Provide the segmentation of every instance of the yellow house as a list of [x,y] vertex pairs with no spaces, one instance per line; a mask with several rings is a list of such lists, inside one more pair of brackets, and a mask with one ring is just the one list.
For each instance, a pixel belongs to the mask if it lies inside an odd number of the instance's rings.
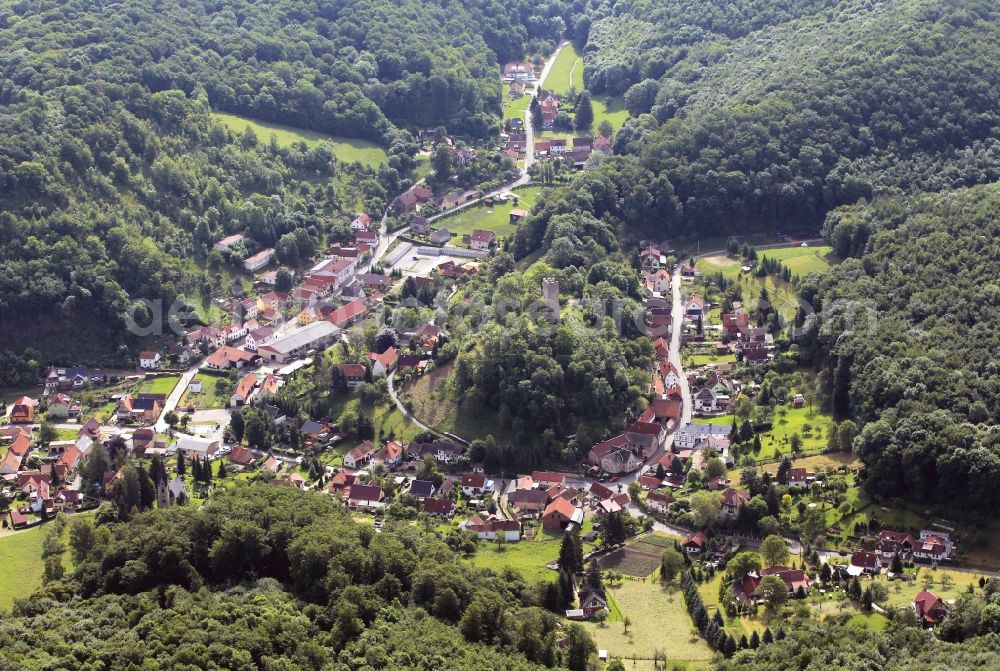
[[319,317],[318,311],[312,307],[307,307],[298,314],[296,320],[301,325],[307,325],[315,322]]

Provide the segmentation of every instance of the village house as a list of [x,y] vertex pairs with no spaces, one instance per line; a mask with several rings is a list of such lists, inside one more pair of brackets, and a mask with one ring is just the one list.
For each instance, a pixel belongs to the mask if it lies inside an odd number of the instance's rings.
[[631,448],[629,440],[623,433],[613,438],[593,446],[588,454],[588,461],[608,473],[618,474],[630,472],[639,468],[643,462],[642,457]]
[[436,489],[432,481],[424,480],[415,480],[410,481],[409,491],[408,489],[410,495],[419,501],[423,501],[432,497]]
[[561,497],[557,497],[549,503],[542,514],[542,525],[545,530],[559,530],[564,529],[571,525],[575,525],[579,526],[583,524],[584,516],[584,512],[582,508],[578,508],[570,501]]
[[662,254],[659,248],[653,245],[648,245],[640,250],[640,264],[643,271],[647,273],[653,273],[661,269],[666,267],[666,256]]
[[787,484],[790,488],[801,489],[807,488],[815,479],[815,474],[810,472],[805,468],[790,468],[787,473]]
[[372,373],[373,377],[384,377],[394,372],[398,362],[398,355],[395,347],[391,347],[381,354],[373,353],[369,355],[372,361]]
[[38,405],[38,400],[26,396],[22,396],[15,400],[11,407],[9,418],[10,423],[16,424],[33,423],[35,415]]
[[724,338],[736,338],[744,331],[750,328],[750,314],[741,312],[739,313],[727,313],[722,315],[722,334]]
[[272,248],[267,248],[243,260],[243,264],[245,269],[250,272],[254,272],[261,269],[269,264],[275,258],[275,250]]
[[704,300],[700,295],[693,294],[689,296],[685,302],[685,316],[693,320],[703,319],[705,310]]
[[593,146],[593,150],[608,153],[612,152],[612,144],[610,139],[603,135],[599,135],[594,138]]
[[365,381],[366,369],[363,364],[338,364],[334,367],[339,370],[344,377],[349,388],[353,389]]
[[467,497],[478,497],[487,494],[492,494],[495,488],[494,481],[488,478],[483,474],[478,473],[467,473],[462,476],[461,485],[463,495]]
[[410,221],[409,227],[412,234],[417,235],[427,235],[430,231],[430,223],[427,218],[420,216],[414,216]]
[[374,456],[375,461],[383,464],[388,468],[392,469],[397,467],[402,463],[404,455],[404,446],[398,442],[390,439]]
[[230,407],[237,407],[249,404],[252,395],[257,385],[258,379],[254,373],[250,373],[241,378],[237,384],[229,400]]
[[729,426],[718,424],[705,424],[689,423],[677,430],[674,434],[674,443],[675,447],[683,449],[693,449],[697,446],[698,442],[709,437],[720,438],[727,438],[730,430]]
[[343,329],[360,321],[365,317],[366,308],[363,299],[355,299],[340,307],[327,315],[326,320],[337,327]]
[[48,395],[57,391],[80,390],[90,386],[93,376],[87,367],[80,366],[67,368],[57,367],[51,367],[47,372],[44,384],[44,394]]
[[666,513],[671,505],[676,501],[675,497],[667,493],[661,493],[656,491],[652,491],[647,495],[646,504],[649,509],[657,512]]
[[555,485],[565,485],[566,479],[566,474],[552,471],[533,471],[530,477],[535,486],[546,489]]
[[222,345],[223,341],[223,334],[221,330],[213,326],[203,326],[189,332],[185,335],[185,339],[188,344],[192,346],[199,346],[204,343],[210,348],[216,348]]
[[545,490],[541,489],[529,488],[531,489],[518,489],[507,496],[508,503],[514,511],[517,518],[534,518],[539,516],[544,511],[549,499]]
[[351,230],[369,230],[371,223],[371,219],[369,215],[365,213],[358,213],[356,217],[351,221]]
[[699,531],[686,537],[682,545],[685,552],[690,555],[697,555],[705,551],[707,547],[707,538],[704,532]]
[[474,249],[484,251],[489,251],[496,242],[496,234],[492,231],[487,230],[475,229],[470,237],[470,246]]
[[433,498],[428,498],[423,501],[423,512],[430,516],[451,518],[454,513],[455,507],[454,502],[449,499]]
[[255,353],[237,349],[227,345],[223,345],[207,357],[203,365],[205,369],[216,370],[239,369],[250,364],[260,357]]
[[255,459],[250,449],[236,444],[232,449],[229,455],[229,464],[237,470],[249,468],[254,463]]
[[721,509],[720,513],[723,518],[731,520],[737,519],[740,511],[745,504],[749,502],[750,496],[747,490],[728,488],[723,492]]
[[940,531],[924,529],[920,531],[919,538],[914,546],[913,555],[914,561],[937,562],[949,560],[954,550],[954,546],[948,533]]
[[452,235],[450,231],[446,228],[441,228],[431,232],[428,239],[431,245],[442,246],[448,243]]
[[850,564],[847,568],[849,575],[856,576],[863,574],[875,575],[880,573],[882,568],[882,563],[877,553],[859,550],[852,554]]
[[590,585],[585,585],[583,589],[576,595],[580,602],[580,608],[578,609],[567,611],[567,617],[571,617],[569,613],[574,613],[578,610],[584,619],[589,619],[600,613],[608,610],[608,601],[606,597],[598,591],[590,587]]
[[522,82],[522,91],[523,89],[523,82],[532,81],[535,79],[534,69],[531,63],[527,62],[511,62],[504,65],[504,78],[508,80],[512,80],[516,82]]
[[257,351],[260,346],[272,341],[276,337],[277,329],[271,326],[263,326],[248,332],[245,338],[244,346],[246,350],[253,351]]
[[215,457],[220,448],[220,442],[217,440],[193,436],[183,436],[176,441],[175,449],[189,459],[196,458],[202,459],[206,458],[211,459]]
[[346,488],[346,500],[349,507],[356,510],[377,510],[385,505],[385,498],[383,490],[378,486],[361,484],[356,482]]
[[224,251],[229,249],[237,243],[245,240],[245,237],[243,233],[236,233],[227,236],[216,242],[213,248],[218,251]]
[[517,520],[485,519],[477,514],[459,526],[473,533],[481,540],[495,540],[502,538],[509,542],[519,542],[521,534],[521,525]]
[[923,626],[928,628],[940,623],[948,614],[948,606],[938,597],[929,591],[924,589],[915,596],[912,606],[914,614],[916,618]]
[[375,453],[375,449],[374,444],[367,440],[362,443],[348,452],[343,458],[343,463],[346,468],[357,469],[368,465],[374,457]]
[[63,393],[56,393],[50,397],[47,404],[46,415],[47,419],[64,419],[77,416],[82,409],[81,404],[72,400],[69,396]]

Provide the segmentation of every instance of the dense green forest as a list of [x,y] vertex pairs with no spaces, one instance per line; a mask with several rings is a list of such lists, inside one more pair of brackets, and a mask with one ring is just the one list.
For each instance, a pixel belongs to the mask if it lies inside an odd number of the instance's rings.
[[818,326],[801,339],[804,358],[821,363],[834,414],[855,417],[866,424],[855,446],[866,464],[868,488],[884,497],[901,497],[968,510],[992,511],[1000,502],[996,484],[1000,475],[1000,436],[995,429],[1000,420],[1000,369],[996,355],[1000,350],[1000,187],[990,185],[938,194],[888,198],[832,212],[824,230],[838,254],[849,258],[825,274],[808,276],[800,286],[804,300],[820,311]]
[[[478,1],[384,3],[358,0],[351,2],[212,3],[190,2],[55,3],[26,0],[0,6],[0,179],[0,224],[6,244],[0,250],[0,354],[0,384],[19,385],[35,381],[39,367],[51,362],[129,365],[132,342],[122,326],[127,307],[134,298],[160,299],[167,306],[180,297],[197,304],[220,286],[219,266],[228,260],[210,255],[211,243],[230,232],[248,232],[247,254],[272,245],[291,266],[306,262],[320,244],[349,233],[343,226],[360,206],[376,217],[407,182],[417,148],[409,129],[444,125],[453,132],[486,137],[499,129],[501,89],[498,66],[504,60],[548,51],[562,31],[568,6]],[[335,134],[374,139],[388,148],[389,162],[376,170],[338,160],[332,146],[296,147],[261,146],[247,133],[237,138],[211,122],[210,109],[219,109]]]
[[956,671],[972,671],[976,669],[995,668],[1000,664],[1000,638],[995,634],[970,640],[959,646],[941,642],[905,618],[896,618],[886,632],[872,632],[856,626],[819,624],[798,629],[786,638],[752,652],[742,652],[719,666],[724,671],[776,671],[790,669],[802,671],[824,671],[830,669],[853,671],[880,669],[886,671],[916,671],[938,668]]
[[411,0],[390,3],[368,0],[253,2],[246,0],[225,3],[130,0],[106,5],[81,2],[59,3],[22,0],[0,11],[0,36],[10,88],[45,92],[93,80],[122,84],[137,83],[151,92],[179,89],[190,95],[203,88],[212,107],[334,134],[383,140],[394,124],[424,127],[447,125],[450,131],[482,136],[497,128],[500,103],[499,61],[522,57],[529,45],[542,52],[541,45],[556,40],[565,26],[559,12],[570,12],[562,3],[497,2],[493,0],[422,2]]
[[[346,510],[331,497],[261,484],[218,493],[201,507],[185,506],[137,514],[128,522],[113,522],[113,511],[71,520],[69,536],[77,571],[60,579],[51,571],[46,586],[0,621],[1,669],[87,668],[214,669],[430,669],[527,671],[549,667],[582,671],[595,647],[579,625],[560,625],[556,616],[535,606],[537,590],[510,571],[503,575],[467,566],[447,544],[406,523],[379,531],[352,521]],[[67,548],[47,547],[50,558]]]
[[[623,90],[632,118],[615,137],[615,152],[639,155],[642,165],[670,182],[682,207],[677,217],[660,217],[664,234],[687,235],[762,229],[816,232],[829,209],[875,195],[969,186],[997,179],[1000,121],[994,101],[1000,96],[1000,75],[990,65],[1000,52],[1000,6],[981,0],[900,0],[884,3],[846,0],[834,2],[619,3],[605,30],[597,20],[590,29],[584,77],[595,90]],[[643,48],[652,40],[664,43],[661,49]]]

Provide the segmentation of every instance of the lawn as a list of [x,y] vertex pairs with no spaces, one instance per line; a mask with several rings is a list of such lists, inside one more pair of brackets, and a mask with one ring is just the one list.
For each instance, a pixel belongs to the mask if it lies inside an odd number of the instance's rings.
[[0,581],[0,611],[9,611],[15,598],[25,598],[41,585],[43,566],[41,558],[42,541],[49,528],[46,524],[26,530],[0,535],[0,566],[3,566],[8,578]]
[[288,147],[299,142],[304,142],[311,147],[324,142],[332,143],[334,152],[338,160],[349,163],[354,161],[373,166],[387,162],[387,153],[383,148],[370,141],[339,136],[333,136],[309,130],[263,121],[226,113],[213,112],[212,117],[226,127],[240,134],[249,126],[261,142],[269,142],[272,135],[276,137],[279,146]]
[[[744,634],[749,639],[755,630],[762,636],[766,628],[766,624],[760,620],[746,616],[730,618],[723,609],[724,627],[727,633],[732,635],[738,641]],[[717,572],[713,579],[699,585],[699,590],[706,608],[710,616],[714,616],[715,612],[718,608],[719,589],[724,577],[724,572]]]
[[713,353],[702,353],[696,354],[692,353],[685,356],[686,364],[694,367],[701,366],[708,364],[735,363],[736,359],[735,353],[730,353],[721,355]]
[[622,585],[609,590],[621,613],[632,621],[626,634],[623,624],[617,621],[601,623],[586,622],[582,625],[588,630],[599,649],[607,649],[610,656],[626,657],[632,655],[651,657],[657,649],[665,650],[669,660],[706,662],[713,659],[713,653],[704,641],[696,633],[685,607],[682,593],[675,587],[665,587],[657,582],[625,580]]
[[[802,440],[802,447],[799,454],[815,454],[826,448],[828,443],[828,433],[832,424],[831,416],[814,407],[792,408],[786,405],[780,405],[775,408],[772,420],[773,424],[771,430],[759,434],[762,446],[760,453],[752,454],[757,460],[769,459],[786,454],[791,454],[791,436],[797,432]],[[734,415],[728,414],[717,417],[694,417],[693,422],[703,424],[720,424],[731,427]]]
[[475,228],[493,231],[501,239],[513,234],[516,230],[518,224],[510,222],[509,216],[512,209],[516,208],[528,210],[533,206],[541,192],[541,187],[528,187],[512,191],[518,200],[517,206],[512,201],[496,204],[490,207],[481,204],[473,205],[451,216],[443,218],[435,222],[435,227],[445,227],[454,235],[452,243],[461,246],[469,246],[463,242],[461,236],[471,234]]
[[202,390],[197,393],[193,393],[188,389],[184,391],[178,407],[184,408],[191,404],[202,410],[207,409],[216,409],[228,407],[229,401],[229,394],[216,394],[216,384],[219,379],[227,379],[226,376],[200,372],[195,375],[193,380],[199,380],[202,384]]
[[551,581],[557,579],[557,573],[546,568],[546,564],[557,560],[563,534],[543,532],[540,528],[533,539],[499,545],[495,542],[480,541],[476,554],[469,559],[470,563],[481,568],[490,568],[498,572],[510,568],[518,572],[529,582],[536,582],[542,580]]
[[594,134],[602,121],[606,120],[610,122],[614,131],[618,131],[629,117],[629,114],[625,107],[623,96],[618,96],[610,97],[603,96],[592,98],[592,106],[594,115],[593,128]]
[[165,394],[169,395],[173,390],[180,378],[179,376],[163,376],[165,377],[148,378],[142,381],[137,388],[137,393]]
[[503,86],[503,98],[504,120],[516,118],[524,119],[531,100],[531,96],[527,94],[513,100],[509,96],[510,84],[505,82]]
[[560,96],[568,95],[572,88],[579,92],[584,90],[583,73],[583,59],[572,42],[563,46],[545,79],[542,83],[541,88],[552,92]]
[[831,246],[816,246],[812,247],[792,247],[767,250],[762,250],[758,253],[773,259],[779,259],[795,275],[803,276],[811,272],[823,272],[840,261],[833,255]]

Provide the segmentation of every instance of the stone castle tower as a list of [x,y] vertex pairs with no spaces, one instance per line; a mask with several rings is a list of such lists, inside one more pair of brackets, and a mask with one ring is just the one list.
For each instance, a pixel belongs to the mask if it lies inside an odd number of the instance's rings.
[[544,278],[542,282],[542,290],[543,300],[550,310],[552,320],[558,322],[560,313],[559,296],[559,281],[555,278]]

